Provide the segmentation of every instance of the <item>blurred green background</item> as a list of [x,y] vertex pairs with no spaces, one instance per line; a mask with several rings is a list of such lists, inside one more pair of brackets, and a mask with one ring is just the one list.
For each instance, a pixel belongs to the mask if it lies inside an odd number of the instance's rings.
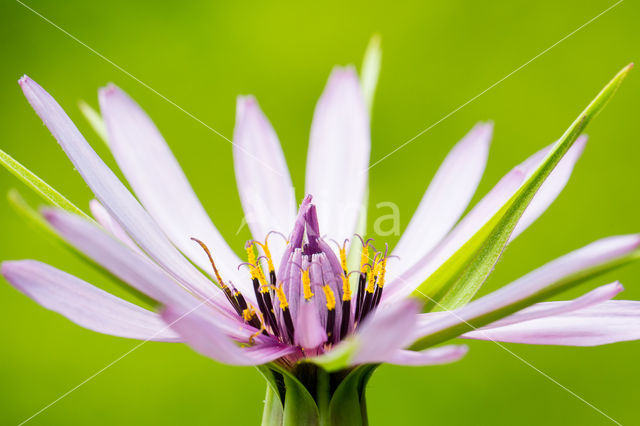
[[[382,34],[384,57],[372,120],[372,160],[377,160],[615,3],[611,0],[479,2],[470,1],[320,2],[313,6],[295,2],[104,2],[27,0],[31,7],[223,134],[232,135],[236,94],[254,93],[279,134],[300,199],[302,195],[307,139],[314,105],[334,64],[359,63],[372,33]],[[469,356],[454,365],[426,368],[381,367],[368,390],[371,424],[604,425],[612,422],[535,370],[539,369],[622,424],[639,424],[640,341],[593,348],[505,346],[536,369],[491,342],[471,342]],[[238,250],[249,233],[235,234],[242,216],[231,164],[231,145],[18,3],[6,0],[0,6],[0,146],[84,208],[92,195],[20,93],[16,80],[26,72],[53,94],[111,166],[115,164],[76,108],[81,98],[96,106],[96,89],[111,80],[132,95],[155,119],[219,229]],[[639,3],[626,0],[371,170],[370,218],[375,219],[377,202],[392,201],[400,205],[402,228],[406,226],[428,183],[449,148],[479,120],[493,119],[496,126],[488,167],[476,200],[516,163],[557,138],[597,91],[626,63],[640,59]],[[30,424],[202,424],[251,425],[259,422],[265,385],[255,370],[219,365],[182,345],[147,343],[33,419]],[[590,142],[563,194],[538,222],[510,246],[483,292],[494,289],[555,257],[603,236],[640,231],[638,181],[639,146],[637,136],[640,78],[635,70],[606,110],[589,127]],[[0,357],[0,423],[16,425],[134,347],[138,342],[91,333],[40,307],[4,283],[0,287],[1,346]],[[0,209],[0,259],[34,258],[46,261],[123,295],[118,289],[35,232],[2,201]],[[640,264],[628,266],[562,296],[573,297],[596,285],[619,279],[627,288],[622,297],[640,300]],[[0,193],[17,186],[33,203],[41,202],[6,172],[0,169]]]

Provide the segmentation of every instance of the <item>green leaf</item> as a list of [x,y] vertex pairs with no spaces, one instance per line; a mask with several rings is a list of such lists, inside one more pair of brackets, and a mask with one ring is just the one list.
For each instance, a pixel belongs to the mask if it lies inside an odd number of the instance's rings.
[[38,194],[47,201],[60,208],[79,215],[89,220],[94,221],[91,218],[66,198],[37,176],[1,149],[0,152],[0,162],[5,168]]
[[595,264],[588,268],[567,276],[541,289],[537,292],[527,297],[513,302],[497,310],[468,319],[420,339],[412,345],[411,350],[421,350],[435,345],[456,337],[464,333],[478,328],[498,320],[538,302],[542,301],[599,275],[640,259],[640,249],[635,250],[620,257],[599,264]]
[[371,114],[375,92],[377,87],[379,74],[381,66],[382,55],[381,44],[381,38],[377,33],[371,38],[364,55],[361,73],[361,83],[365,102]]
[[107,132],[106,127],[102,118],[98,112],[94,109],[87,103],[81,100],[78,104],[81,111],[92,128],[99,137],[105,142],[107,141]]
[[615,92],[632,67],[632,63],[619,72],[594,99],[565,132],[540,165],[519,189],[488,222],[414,292],[415,296],[427,299],[426,310],[437,308],[451,310],[464,305],[471,300],[492,270],[505,247],[512,232],[536,192],[593,117],[599,113]]
[[357,367],[344,378],[333,394],[329,406],[329,418],[331,426],[366,426],[368,423],[367,418],[365,392],[366,385],[369,379],[379,364],[365,364]]

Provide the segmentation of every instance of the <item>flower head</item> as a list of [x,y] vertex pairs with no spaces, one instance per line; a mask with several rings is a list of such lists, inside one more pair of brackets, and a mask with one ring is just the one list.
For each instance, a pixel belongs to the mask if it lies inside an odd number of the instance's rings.
[[640,338],[640,302],[610,300],[623,289],[619,283],[606,284],[572,301],[537,303],[600,272],[639,257],[640,235],[627,235],[601,240],[556,260],[489,295],[472,300],[505,247],[541,215],[562,190],[584,148],[587,137],[578,136],[591,117],[602,107],[629,70],[625,67],[556,143],[538,152],[511,171],[460,221],[484,172],[493,124],[479,123],[452,149],[434,178],[399,244],[392,251],[382,242],[367,240],[355,234],[364,216],[370,143],[368,109],[354,68],[336,68],[315,110],[307,166],[305,197],[297,210],[293,186],[276,134],[253,97],[239,97],[234,138],[234,160],[240,198],[254,239],[245,244],[246,262],[239,259],[213,225],[157,128],[133,100],[112,84],[100,92],[100,105],[110,150],[135,193],[135,198],[90,146],[55,100],[28,76],[19,81],[28,100],[97,197],[90,205],[95,221],[61,209],[44,209],[43,216],[60,237],[113,275],[158,303],[158,312],[143,309],[50,266],[31,260],[3,262],[2,273],[12,285],[47,307],[94,331],[137,339],[186,342],[200,353],[222,362],[239,365],[269,364],[282,374],[295,371],[305,360],[331,371],[351,371],[355,366],[382,363],[425,365],[455,361],[467,353],[464,345],[433,346],[455,337],[536,344],[593,345]]

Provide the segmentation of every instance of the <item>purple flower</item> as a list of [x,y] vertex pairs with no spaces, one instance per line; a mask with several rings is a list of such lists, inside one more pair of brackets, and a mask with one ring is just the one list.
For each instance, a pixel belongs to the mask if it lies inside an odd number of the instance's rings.
[[[90,205],[95,221],[61,209],[43,209],[44,219],[66,242],[127,284],[159,303],[155,313],[109,294],[80,279],[35,260],[9,261],[2,263],[2,274],[12,285],[48,309],[54,310],[80,325],[99,332],[128,338],[186,343],[205,356],[231,365],[268,365],[275,391],[289,393],[288,374],[304,383],[302,365],[320,365],[323,371],[358,372],[357,366],[376,364],[431,365],[457,361],[468,351],[464,345],[433,346],[456,337],[519,343],[588,346],[640,338],[640,302],[612,300],[623,288],[619,283],[606,284],[571,301],[537,303],[587,278],[639,257],[640,235],[626,235],[602,239],[558,259],[484,297],[471,300],[506,245],[536,220],[561,192],[585,146],[586,136],[576,137],[594,110],[583,116],[559,142],[538,152],[506,174],[472,210],[462,218],[485,169],[492,132],[491,123],[478,123],[450,152],[435,176],[399,243],[392,251],[378,242],[353,236],[363,217],[368,181],[370,143],[368,110],[354,68],[335,68],[316,108],[311,132],[304,199],[298,209],[291,180],[276,133],[252,96],[238,98],[233,154],[239,194],[254,239],[246,244],[247,259],[240,260],[215,228],[155,125],[131,98],[112,84],[99,92],[100,104],[109,146],[135,197],[102,161],[54,99],[28,76],[19,80],[26,97],[96,196]],[[597,100],[611,95],[604,90]]]

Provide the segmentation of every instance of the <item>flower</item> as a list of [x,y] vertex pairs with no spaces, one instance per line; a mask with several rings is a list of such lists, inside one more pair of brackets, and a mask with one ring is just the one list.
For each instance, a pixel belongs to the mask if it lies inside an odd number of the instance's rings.
[[[102,333],[137,339],[187,343],[201,354],[230,365],[260,365],[271,387],[281,404],[273,420],[292,410],[312,417],[327,410],[335,424],[363,413],[347,396],[349,380],[360,384],[351,391],[362,395],[367,378],[376,364],[429,365],[455,361],[466,355],[465,345],[434,346],[456,337],[519,343],[588,346],[640,338],[640,302],[611,300],[623,289],[617,282],[601,286],[572,301],[536,303],[599,273],[639,257],[640,235],[625,235],[600,240],[556,260],[486,296],[472,300],[505,247],[541,215],[562,190],[584,148],[587,137],[578,136],[591,117],[605,104],[631,67],[626,67],[612,80],[558,142],[538,152],[513,169],[460,221],[484,172],[493,124],[480,122],[449,153],[434,178],[399,243],[393,250],[355,235],[366,199],[370,143],[367,104],[354,68],[335,68],[316,108],[311,133],[304,198],[297,211],[292,183],[276,134],[253,97],[239,97],[233,151],[239,193],[254,240],[246,242],[247,261],[241,261],[213,225],[157,128],[137,104],[113,84],[101,90],[99,96],[108,144],[136,198],[97,155],[54,99],[28,76],[18,81],[26,97],[96,196],[90,205],[94,220],[66,209],[47,208],[41,212],[51,228],[66,242],[119,279],[160,304],[157,313],[127,302],[53,267],[33,260],[3,262],[2,273],[9,283],[44,306],[80,325]],[[328,388],[329,409],[321,402],[319,382],[338,377],[338,387]],[[313,408],[305,412],[305,397]],[[292,399],[296,392],[307,396]]]

